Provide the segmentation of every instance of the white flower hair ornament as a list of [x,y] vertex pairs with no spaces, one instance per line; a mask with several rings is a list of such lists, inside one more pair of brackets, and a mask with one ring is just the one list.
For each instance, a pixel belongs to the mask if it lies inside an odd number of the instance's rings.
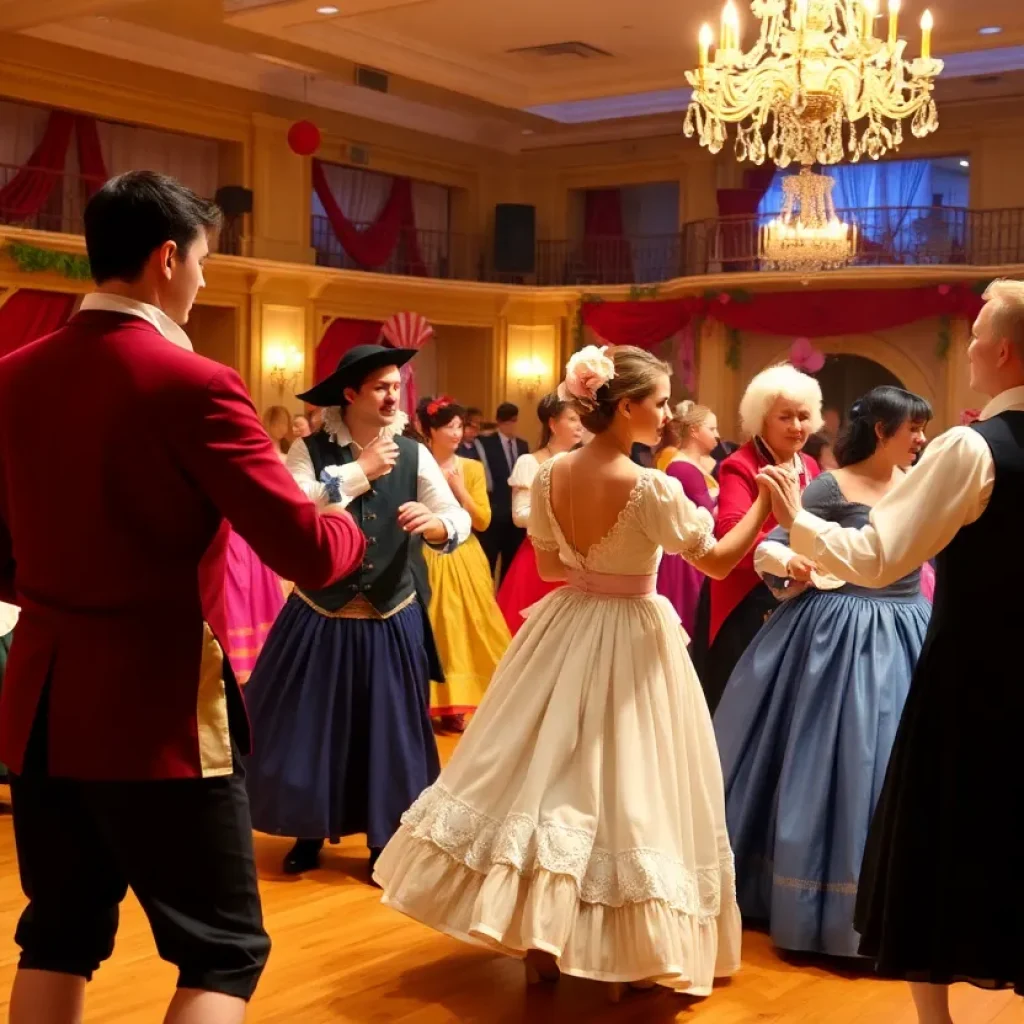
[[557,390],[558,397],[564,401],[572,399],[590,409],[597,408],[597,391],[615,377],[614,361],[606,355],[607,347],[588,346],[572,355],[567,364],[565,380],[560,384]]

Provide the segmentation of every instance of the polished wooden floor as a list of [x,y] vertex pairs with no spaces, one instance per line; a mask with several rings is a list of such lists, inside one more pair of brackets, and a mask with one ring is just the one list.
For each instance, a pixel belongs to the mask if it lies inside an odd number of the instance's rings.
[[[629,994],[619,1006],[608,1005],[602,986],[568,978],[554,988],[526,989],[521,963],[443,937],[380,906],[378,892],[365,884],[367,851],[354,839],[327,851],[322,869],[298,880],[285,878],[278,869],[289,842],[260,836],[256,843],[267,923],[274,945],[271,959],[251,1008],[249,1020],[261,1024],[385,1024],[392,1021],[407,1024],[572,1024],[576,1022],[665,1024],[672,1021],[720,1024],[911,1024],[915,1019],[906,987],[818,965],[782,961],[764,935],[747,933],[742,972],[706,1000],[694,1001],[663,991]],[[116,951],[89,988],[87,1024],[157,1024],[176,977],[173,969],[158,959],[143,914],[131,896],[125,903]],[[17,955],[11,936],[22,905],[10,817],[0,817],[0,992],[4,1018]],[[958,985],[953,991],[955,1024],[1024,1024],[1024,1002],[1005,992],[989,993]]]

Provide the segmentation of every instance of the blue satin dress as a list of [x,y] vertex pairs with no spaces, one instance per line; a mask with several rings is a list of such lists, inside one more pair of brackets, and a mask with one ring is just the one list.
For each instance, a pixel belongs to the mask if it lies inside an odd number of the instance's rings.
[[[728,829],[736,858],[738,899],[745,920],[768,924],[773,941],[780,949],[856,957],[859,938],[853,927],[855,899],[866,839],[914,669],[924,641],[932,607],[920,593],[919,570],[883,589],[870,590],[850,585],[831,591],[810,590],[780,605],[759,632],[734,669],[713,719],[725,778]],[[860,527],[868,523],[869,507],[846,501],[833,477],[826,472],[811,483],[802,496],[805,509],[845,527]],[[789,541],[784,531],[777,530],[768,539]]]

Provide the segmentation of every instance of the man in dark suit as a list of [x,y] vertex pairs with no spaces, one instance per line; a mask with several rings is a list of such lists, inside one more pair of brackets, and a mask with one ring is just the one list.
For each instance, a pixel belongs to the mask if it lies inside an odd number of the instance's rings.
[[475,407],[469,407],[466,411],[463,427],[463,439],[458,446],[456,454],[462,457],[484,462],[483,451],[479,441],[481,431],[482,411]]
[[493,574],[497,569],[499,585],[525,536],[525,531],[514,524],[512,513],[512,493],[508,481],[518,458],[530,451],[527,442],[516,435],[519,410],[513,403],[505,402],[498,407],[496,417],[498,428],[495,434],[477,438],[485,456],[483,460],[487,475],[492,517],[490,528],[479,536]]
[[[130,885],[146,912],[162,957],[178,967],[178,988],[164,1021],[241,1024],[271,947],[263,925],[241,755],[250,749],[242,698],[219,639],[227,630],[222,598],[229,523],[275,573],[308,587],[322,587],[344,577],[362,562],[367,542],[349,514],[320,515],[281,463],[237,372],[194,353],[183,329],[203,277],[202,267],[220,212],[168,177],[138,171],[114,178],[93,196],[84,215],[88,256],[98,289],[64,328],[0,360],[0,598],[22,608],[0,698],[0,759],[10,770],[19,869],[28,904],[15,933],[22,952],[8,1011],[13,1024],[81,1021],[86,982],[113,950],[120,905]],[[68,449],[67,424],[88,424]],[[62,411],[58,417],[38,417],[39,400]],[[123,427],[126,417],[138,427],[127,440]]]

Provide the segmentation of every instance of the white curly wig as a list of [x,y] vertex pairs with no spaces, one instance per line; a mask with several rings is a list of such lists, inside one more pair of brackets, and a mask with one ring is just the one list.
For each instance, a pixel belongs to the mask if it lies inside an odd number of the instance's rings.
[[770,367],[755,376],[748,385],[740,403],[739,411],[742,430],[747,437],[752,437],[761,433],[766,419],[774,403],[780,398],[807,405],[811,414],[811,433],[817,432],[822,426],[822,393],[818,380],[785,363]]

